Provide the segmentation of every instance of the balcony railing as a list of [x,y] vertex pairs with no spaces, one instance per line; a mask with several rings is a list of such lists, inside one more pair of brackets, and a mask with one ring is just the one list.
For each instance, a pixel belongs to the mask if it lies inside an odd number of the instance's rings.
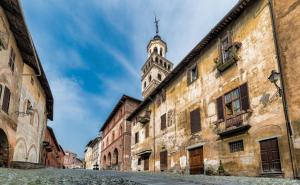
[[217,124],[217,133],[222,137],[230,136],[236,134],[241,133],[247,131],[250,127],[249,121],[249,117],[251,116],[252,111],[248,110],[250,111],[243,111],[237,114],[227,118],[223,121]]
[[149,111],[145,111],[147,112],[143,115],[145,116],[142,116],[138,117],[138,122],[143,123],[141,124],[145,124],[149,122],[150,120],[150,116],[151,112]]

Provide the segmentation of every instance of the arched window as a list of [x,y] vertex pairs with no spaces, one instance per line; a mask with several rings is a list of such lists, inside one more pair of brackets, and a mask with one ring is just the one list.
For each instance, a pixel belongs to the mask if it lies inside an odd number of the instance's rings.
[[159,58],[155,57],[155,62],[158,63],[158,59]]
[[116,147],[113,153],[113,160],[114,158],[113,163],[113,164],[117,165],[118,163],[118,151]]
[[157,77],[160,82],[162,78],[162,77],[160,73],[158,73]]
[[160,54],[162,57],[162,48],[160,48]]
[[109,151],[108,156],[108,166],[110,167],[112,163],[110,162],[112,162],[111,159],[111,153]]
[[158,53],[158,50],[156,46],[154,49],[155,54],[156,53]]
[[144,89],[146,86],[146,80],[144,83]]
[[160,59],[159,64],[162,65],[162,60],[161,61]]
[[152,78],[151,74],[150,76],[149,74],[149,82],[151,82]]
[[120,126],[119,133],[120,137],[121,136],[123,131],[122,126]]
[[168,70],[170,70],[171,66],[169,64],[168,66]]
[[166,68],[167,68],[166,64],[165,62],[163,66]]

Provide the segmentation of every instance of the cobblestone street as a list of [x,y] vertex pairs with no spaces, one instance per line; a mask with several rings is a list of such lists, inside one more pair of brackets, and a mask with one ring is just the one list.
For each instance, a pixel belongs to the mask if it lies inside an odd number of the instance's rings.
[[293,185],[300,184],[300,181],[295,180],[263,178],[233,177],[226,177],[204,176],[200,175],[192,176],[184,176],[172,174],[148,173],[135,173],[131,172],[123,173],[111,171],[103,171],[79,170],[62,170],[52,169],[30,170],[1,169],[0,169],[0,185],[39,185],[39,184],[56,185],[60,184],[67,185],[87,185],[91,184],[94,185],[98,184],[137,185],[142,184],[165,185],[165,184],[172,185],[190,185],[194,184],[213,185],[248,185],[252,184],[285,185]]

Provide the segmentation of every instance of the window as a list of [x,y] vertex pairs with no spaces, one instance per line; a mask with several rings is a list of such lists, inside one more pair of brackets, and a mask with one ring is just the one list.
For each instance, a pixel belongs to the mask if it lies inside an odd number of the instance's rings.
[[142,165],[141,164],[142,159],[140,158],[138,158],[138,165]]
[[190,121],[191,133],[195,133],[200,131],[201,129],[200,111],[200,109],[198,108],[190,112]]
[[120,126],[120,130],[119,133],[120,131],[119,135],[121,136],[123,131],[122,126]]
[[158,53],[158,50],[156,46],[154,49],[154,53]]
[[165,61],[163,65],[165,69],[166,68],[167,68]]
[[150,76],[149,74],[149,82],[151,82],[152,78],[151,74]]
[[31,77],[31,84],[34,85],[34,80],[32,76]]
[[249,97],[248,87],[247,82],[239,87],[221,97],[217,98],[217,112],[218,120],[224,119],[224,117],[226,117],[234,115],[242,111],[248,112],[246,111],[250,108]]
[[145,138],[148,138],[149,136],[149,125],[148,123],[145,127]]
[[115,132],[113,130],[112,135],[112,141],[114,141],[115,137]]
[[6,87],[4,89],[4,93],[2,106],[2,110],[8,114],[9,110],[10,100],[11,93],[9,89]]
[[161,130],[164,130],[166,127],[166,114],[163,114],[161,117]]
[[171,68],[169,64],[168,66],[168,70],[172,69]]
[[160,152],[160,170],[163,171],[167,169],[168,165],[168,152],[167,151],[164,151]]
[[188,83],[190,84],[195,81],[198,77],[198,74],[197,65],[194,66],[188,70]]
[[146,80],[144,83],[144,89],[146,86]]
[[158,59],[159,58],[155,57],[155,63],[158,63]]
[[233,115],[233,114],[241,111],[240,93],[239,88],[238,87],[237,89],[236,89],[225,95],[224,99],[225,107],[225,112],[226,116],[228,116]]
[[11,68],[12,71],[14,71],[15,62],[15,58],[16,56],[14,51],[13,48],[11,48],[10,53],[9,59],[9,63],[8,63],[10,68]]
[[161,74],[158,73],[157,77],[160,82],[162,78]]
[[244,149],[243,140],[238,140],[240,141],[237,141],[229,143],[230,151],[232,153],[240,151],[244,151]]
[[225,62],[227,61],[229,57],[229,53],[228,49],[229,45],[229,37],[228,35],[224,37],[221,41],[221,47],[222,57],[222,61]]
[[136,132],[135,135],[135,143],[136,145],[139,141],[139,132]]
[[162,48],[160,48],[160,56],[162,56]]

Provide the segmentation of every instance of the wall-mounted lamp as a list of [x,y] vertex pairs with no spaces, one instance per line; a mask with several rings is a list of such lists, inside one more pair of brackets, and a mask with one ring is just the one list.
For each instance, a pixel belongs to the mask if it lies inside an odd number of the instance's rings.
[[272,70],[270,76],[268,78],[270,82],[274,84],[278,91],[279,96],[281,97],[282,95],[282,89],[278,86],[277,82],[280,78],[280,73],[274,70]]
[[34,113],[35,109],[34,110],[31,104],[26,110],[26,112],[22,112],[16,111],[16,114],[19,116],[24,116],[22,117],[26,116],[31,115]]

